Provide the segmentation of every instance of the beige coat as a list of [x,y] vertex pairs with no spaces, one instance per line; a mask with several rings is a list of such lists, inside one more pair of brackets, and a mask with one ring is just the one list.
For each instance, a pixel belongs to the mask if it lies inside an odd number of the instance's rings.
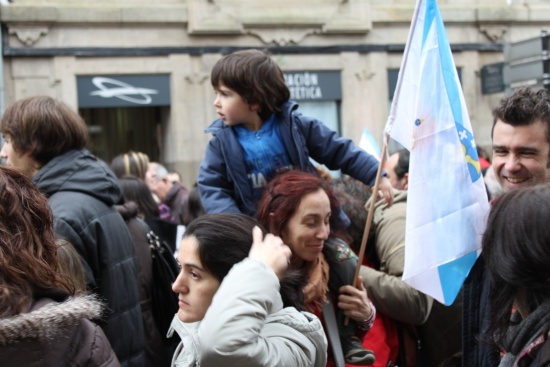
[[[376,252],[380,260],[380,271],[362,265],[360,273],[369,297],[378,311],[400,322],[415,325],[421,325],[427,320],[433,303],[433,299],[411,287],[401,280],[404,268],[405,232],[407,191],[395,191],[394,203],[390,208],[386,208],[382,200],[375,203],[375,209],[372,226],[375,231],[375,240]],[[370,201],[366,203],[367,211],[370,205]]]

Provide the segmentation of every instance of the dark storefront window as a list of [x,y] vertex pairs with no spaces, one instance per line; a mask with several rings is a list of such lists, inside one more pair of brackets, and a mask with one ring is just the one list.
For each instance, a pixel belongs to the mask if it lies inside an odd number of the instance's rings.
[[159,148],[161,129],[161,107],[126,107],[124,108],[82,108],[79,112],[88,125],[89,137],[87,148],[96,156],[110,164],[111,160],[117,155],[131,150],[145,152],[152,161],[158,161],[160,153]]

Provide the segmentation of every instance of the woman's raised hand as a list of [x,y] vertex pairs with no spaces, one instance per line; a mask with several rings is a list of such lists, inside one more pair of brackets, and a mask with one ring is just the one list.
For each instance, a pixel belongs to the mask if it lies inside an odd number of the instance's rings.
[[253,229],[253,243],[249,255],[250,258],[261,261],[274,271],[278,278],[281,279],[288,267],[291,254],[290,248],[286,245],[285,245],[280,237],[269,234],[267,234],[264,239],[261,229],[256,226]]

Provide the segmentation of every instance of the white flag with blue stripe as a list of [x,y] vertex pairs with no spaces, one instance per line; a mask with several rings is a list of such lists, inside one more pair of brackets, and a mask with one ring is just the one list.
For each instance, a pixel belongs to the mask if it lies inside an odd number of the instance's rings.
[[405,261],[403,280],[413,287],[447,305],[453,303],[465,279],[479,254],[489,206],[477,154],[476,146],[460,83],[440,13],[435,0],[418,0],[390,114],[385,131],[410,151],[410,158],[406,234]]
[[358,146],[374,157],[379,161],[381,160],[381,151],[376,141],[368,129],[364,128],[361,138],[359,142]]

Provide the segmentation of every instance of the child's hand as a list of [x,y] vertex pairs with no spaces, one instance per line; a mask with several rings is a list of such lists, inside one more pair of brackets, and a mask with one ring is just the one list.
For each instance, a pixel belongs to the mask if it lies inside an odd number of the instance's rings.
[[284,244],[281,238],[268,233],[262,240],[262,230],[256,226],[253,229],[253,243],[249,255],[250,258],[261,261],[274,271],[278,278],[281,279],[288,267],[291,254],[290,248]]
[[[393,188],[388,178],[383,176],[380,179],[380,180],[378,188],[385,200],[387,207],[391,207],[393,203],[394,194],[393,193]],[[377,194],[377,201],[380,197],[379,194],[378,196]]]
[[366,290],[364,289],[361,277],[358,277],[358,288],[356,288],[351,285],[342,286],[339,290],[340,294],[338,298],[338,307],[343,310],[343,313],[350,318],[360,322],[367,320],[372,316],[373,311],[371,307],[371,303],[368,299]]

